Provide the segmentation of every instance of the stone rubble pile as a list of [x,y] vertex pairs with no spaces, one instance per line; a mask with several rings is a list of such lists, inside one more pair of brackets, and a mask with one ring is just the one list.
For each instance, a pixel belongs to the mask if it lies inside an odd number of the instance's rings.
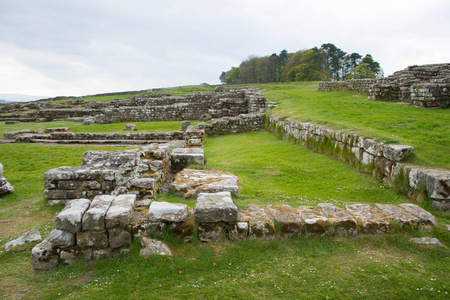
[[56,267],[60,261],[67,264],[73,264],[78,257],[82,257],[86,260],[96,259],[114,256],[129,249],[132,239],[129,225],[131,220],[135,205],[136,196],[131,194],[123,194],[125,195],[113,196],[101,195],[94,198],[92,202],[87,199],[79,199],[73,200],[67,203],[65,208],[57,215],[55,222],[55,228],[45,240],[37,245],[32,249],[31,264],[32,268],[36,270],[48,270]]
[[401,100],[406,101],[413,105],[426,108],[435,107],[448,107],[450,104],[450,63],[445,64],[440,64],[416,66],[411,66],[401,71],[395,72],[393,75],[386,78],[372,79],[362,79],[343,81],[327,81],[319,83],[319,91],[325,91],[367,92],[369,92],[368,100]]
[[12,186],[3,175],[3,166],[0,161],[0,195],[9,194],[13,193],[14,192],[14,188]]
[[375,141],[358,135],[332,130],[309,123],[304,123],[287,119],[282,120],[274,116],[270,116],[267,128],[270,132],[279,133],[285,139],[317,151],[335,155],[342,160],[355,164],[362,163],[364,171],[372,173],[377,179],[382,179],[390,185],[401,181],[406,187],[405,194],[411,198],[415,197],[415,191],[425,187],[428,198],[432,199],[433,208],[440,210],[450,210],[450,172],[446,171],[422,168],[408,165],[402,162],[414,151],[414,147],[406,145],[390,145]]

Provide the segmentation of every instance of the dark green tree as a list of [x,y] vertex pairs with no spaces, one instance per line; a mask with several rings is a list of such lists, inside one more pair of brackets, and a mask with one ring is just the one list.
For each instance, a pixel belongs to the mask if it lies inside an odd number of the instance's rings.
[[327,80],[340,80],[340,73],[344,59],[346,53],[339,48],[337,48],[334,44],[328,43],[322,45],[320,49],[324,54],[324,73]]

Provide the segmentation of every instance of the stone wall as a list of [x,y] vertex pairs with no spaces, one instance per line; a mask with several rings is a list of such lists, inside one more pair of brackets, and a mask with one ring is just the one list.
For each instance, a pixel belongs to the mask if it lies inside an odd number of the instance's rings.
[[425,189],[426,194],[432,201],[434,208],[442,210],[450,210],[450,172],[422,168],[401,163],[410,154],[414,152],[414,148],[406,145],[388,145],[354,134],[330,130],[322,126],[283,119],[273,116],[268,116],[266,125],[267,129],[282,138],[314,150],[336,156],[340,159],[352,164],[359,165],[361,170],[373,174],[376,178],[385,180],[389,185],[397,185],[409,198],[414,198],[421,189]]
[[329,81],[319,83],[319,91],[340,91],[360,93],[368,93],[368,100],[401,100],[409,102],[413,105],[426,108],[435,107],[448,107],[450,103],[449,86],[450,88],[450,64],[436,64],[432,65],[411,66],[401,71],[395,72],[393,75],[386,78],[374,79],[363,79],[333,82]]
[[[195,92],[189,95],[175,96],[168,94],[161,94],[131,97],[131,99],[118,99],[107,102],[85,101],[81,100],[75,101],[67,101],[63,103],[40,102],[36,103],[20,103],[7,104],[0,109],[0,115],[4,113],[14,113],[8,116],[0,116],[0,120],[8,121],[12,120],[27,121],[47,121],[84,118],[89,119],[88,123],[103,124],[123,122],[154,121],[197,120],[202,120],[214,118],[231,117],[242,114],[263,112],[267,110],[266,103],[266,98],[262,95],[260,90],[252,88],[226,89],[228,88],[219,87],[211,92]],[[20,111],[36,110],[32,112],[18,114]]]
[[205,124],[205,128],[206,132],[210,135],[223,135],[225,134],[236,133],[254,131],[260,130],[264,128],[264,114],[260,113],[256,113],[254,114],[242,114],[235,117],[226,117],[218,119],[212,119],[210,124]]

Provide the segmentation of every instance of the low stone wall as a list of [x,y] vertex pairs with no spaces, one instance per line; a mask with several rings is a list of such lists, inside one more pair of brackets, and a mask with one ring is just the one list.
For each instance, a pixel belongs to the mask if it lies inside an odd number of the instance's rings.
[[368,100],[401,100],[409,102],[413,105],[426,108],[438,107],[445,108],[450,105],[450,97],[449,93],[450,81],[450,64],[435,64],[433,65],[411,66],[401,71],[395,72],[393,75],[386,78],[372,79],[362,79],[342,81],[331,81],[319,82],[318,91],[341,91],[359,93],[368,93]]
[[116,151],[91,151],[85,152],[81,167],[61,167],[47,171],[44,175],[45,185],[45,197],[51,201],[57,203],[77,198],[91,198],[97,195],[107,194],[118,195],[126,193],[136,195],[138,199],[154,199],[156,193],[164,182],[171,163],[170,148],[170,144],[152,144],[136,150]]
[[206,132],[210,135],[223,135],[225,134],[236,133],[254,131],[260,130],[264,128],[264,114],[261,113],[257,114],[242,114],[236,117],[226,117],[218,119],[211,120],[211,124],[206,124],[205,127]]
[[56,229],[42,242],[32,249],[31,267],[36,270],[49,270],[56,267],[60,261],[69,264],[73,264],[78,257],[82,257],[86,260],[90,260],[115,256],[120,253],[129,251],[132,238],[129,226],[134,210],[136,195],[129,195],[109,196],[96,196],[92,202],[87,199],[79,199],[68,202],[66,206],[57,216],[55,222]]
[[401,189],[409,198],[414,198],[420,189],[425,189],[426,194],[432,201],[434,208],[442,210],[450,210],[450,172],[422,168],[399,163],[414,151],[413,147],[405,145],[388,145],[354,134],[330,130],[322,126],[283,119],[273,116],[268,116],[266,125],[266,129],[285,139],[317,151],[333,155],[344,161],[360,166],[361,170],[373,174],[376,178],[385,180],[389,185],[402,185]]

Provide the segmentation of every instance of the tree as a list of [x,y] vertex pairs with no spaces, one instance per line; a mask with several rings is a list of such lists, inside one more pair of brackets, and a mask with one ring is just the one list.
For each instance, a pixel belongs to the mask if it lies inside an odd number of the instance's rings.
[[321,51],[316,47],[315,47],[304,52],[300,60],[300,64],[292,69],[288,74],[289,79],[295,78],[295,81],[310,81],[321,80],[325,77],[324,66],[324,57]]
[[361,62],[369,65],[368,68],[370,71],[375,73],[376,75],[380,70],[380,65],[378,62],[374,61],[371,55],[370,54],[366,54],[366,55],[362,60]]
[[358,64],[361,60],[362,56],[360,54],[356,53],[352,53],[349,55],[345,55],[341,70],[341,79],[345,79],[349,73],[351,69],[356,68]]
[[324,54],[324,69],[326,76],[326,80],[340,80],[340,73],[342,66],[343,61],[346,54],[345,52],[338,48],[334,44],[328,43],[322,45],[320,49]]
[[368,63],[360,62],[356,68],[351,69],[349,75],[347,75],[346,79],[353,79],[370,78],[374,78],[376,77],[376,73],[372,71],[370,66]]

